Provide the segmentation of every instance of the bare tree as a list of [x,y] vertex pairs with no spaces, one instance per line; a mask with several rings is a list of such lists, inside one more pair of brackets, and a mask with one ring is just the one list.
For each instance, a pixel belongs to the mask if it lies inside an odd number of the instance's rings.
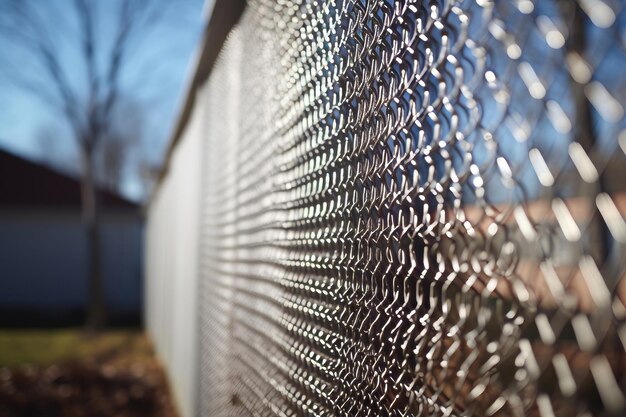
[[[77,24],[68,24],[68,15],[61,10],[57,2],[35,2],[28,0],[3,0],[0,4],[0,38],[30,55],[29,59],[38,65],[39,70],[29,72],[17,67],[12,68],[8,62],[1,66],[5,74],[14,85],[35,95],[58,110],[70,127],[80,152],[81,164],[81,178],[82,212],[87,236],[89,260],[89,284],[87,322],[88,328],[97,330],[105,324],[106,313],[101,268],[99,207],[97,199],[97,169],[96,156],[101,152],[109,169],[119,171],[126,137],[111,128],[114,111],[123,96],[121,89],[121,76],[133,59],[132,49],[141,37],[146,35],[161,17],[168,2],[157,0],[118,0],[115,19],[117,23],[112,32],[105,37],[99,35],[99,10],[97,0],[72,0],[67,2],[72,6]],[[80,59],[80,66],[69,70],[62,60],[59,38],[65,36],[64,42],[74,42],[77,47],[77,55]],[[52,17],[48,14],[55,14],[55,29],[51,31],[48,23]]]
[[105,136],[95,151],[96,175],[97,183],[109,190],[122,193],[124,180],[128,177],[128,171],[134,169],[134,176],[137,180],[140,174],[139,160],[143,157],[142,149],[144,145],[143,136],[143,108],[138,102],[130,97],[126,96],[118,99]]
[[[143,184],[145,180],[144,175],[144,166],[148,157],[147,152],[149,143],[145,142],[144,131],[144,108],[137,100],[124,96],[114,105],[115,110],[107,127],[106,133],[94,151],[95,179],[99,187],[120,194],[124,194],[126,185],[130,180],[140,184],[139,189],[133,196],[140,199],[145,193]],[[37,128],[34,138],[39,148],[39,158],[44,164],[68,173],[77,174],[76,168],[81,164],[74,148],[68,148],[61,139],[67,136],[66,130],[57,123],[44,123]]]

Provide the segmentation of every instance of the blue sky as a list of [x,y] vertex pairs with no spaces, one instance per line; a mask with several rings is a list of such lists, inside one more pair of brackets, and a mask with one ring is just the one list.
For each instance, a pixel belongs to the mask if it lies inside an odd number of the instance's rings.
[[[138,33],[132,46],[132,52],[120,76],[121,89],[127,101],[140,112],[143,157],[155,163],[161,160],[174,121],[182,99],[193,56],[205,19],[204,0],[170,0],[163,2],[169,9],[144,33]],[[43,101],[37,94],[16,86],[11,76],[16,71],[42,85],[47,82],[42,69],[37,66],[37,60],[14,40],[0,33],[0,147],[34,160],[40,160],[69,172],[78,172],[77,149],[69,127],[56,108]],[[28,18],[47,29],[64,70],[79,93],[87,91],[84,61],[78,51],[78,22],[72,0],[19,0],[30,2],[35,13]],[[105,60],[117,28],[119,0],[106,1],[88,0],[96,7],[94,17],[98,47],[103,53],[97,56],[101,63]],[[123,192],[132,197],[139,194],[137,181],[131,174],[124,183]]]

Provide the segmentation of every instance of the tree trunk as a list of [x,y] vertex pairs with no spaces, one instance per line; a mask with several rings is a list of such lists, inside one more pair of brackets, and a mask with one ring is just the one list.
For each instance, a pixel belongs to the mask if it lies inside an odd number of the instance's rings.
[[85,146],[83,150],[83,173],[81,186],[83,218],[87,240],[88,280],[88,291],[86,325],[88,330],[95,331],[102,329],[105,324],[106,316],[102,275],[101,251],[100,242],[101,238],[100,229],[99,206],[96,189],[94,156],[93,147]]
[[[581,82],[573,78],[570,73],[570,91],[575,108],[574,137],[585,151],[589,157],[593,157],[595,149],[598,145],[593,123],[592,107],[585,93],[586,82]],[[587,54],[589,47],[587,43],[587,23],[585,17],[585,13],[578,3],[567,0],[561,0],[559,3],[561,14],[571,29],[565,46],[568,53],[583,57]],[[589,226],[590,241],[585,244],[589,246],[590,253],[600,268],[608,262],[613,242],[606,223],[598,215]],[[591,213],[595,212],[595,198],[599,193],[608,191],[606,174],[600,171],[596,184],[580,185],[580,189],[589,199]]]

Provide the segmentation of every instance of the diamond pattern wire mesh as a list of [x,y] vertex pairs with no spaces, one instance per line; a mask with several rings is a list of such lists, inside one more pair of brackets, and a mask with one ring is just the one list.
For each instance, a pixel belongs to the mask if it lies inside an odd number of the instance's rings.
[[368,416],[510,415],[556,416],[623,415],[626,411],[626,249],[626,117],[626,12],[623,0],[500,0],[360,1],[252,0],[227,42],[204,95],[208,122],[201,279],[201,414],[209,416]]

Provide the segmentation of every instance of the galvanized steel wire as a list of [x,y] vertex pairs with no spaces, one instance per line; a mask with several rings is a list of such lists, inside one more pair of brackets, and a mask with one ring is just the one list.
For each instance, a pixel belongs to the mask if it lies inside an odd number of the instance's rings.
[[200,289],[200,399],[202,416],[493,416],[564,416],[623,415],[626,411],[626,255],[626,117],[626,16],[624,0],[377,0],[254,0],[232,33],[210,78],[207,93],[207,119]]

